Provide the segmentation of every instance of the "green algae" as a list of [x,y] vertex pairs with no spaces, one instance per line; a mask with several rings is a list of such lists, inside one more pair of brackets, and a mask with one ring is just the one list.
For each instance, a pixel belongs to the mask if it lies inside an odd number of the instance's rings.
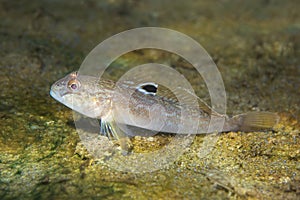
[[[300,195],[300,146],[299,119],[300,113],[299,74],[299,7],[296,1],[251,1],[242,5],[225,1],[215,4],[208,1],[187,2],[184,7],[180,1],[171,1],[149,3],[132,1],[109,1],[105,2],[89,1],[80,4],[67,2],[55,4],[48,1],[40,2],[36,1],[22,5],[25,1],[0,1],[1,26],[0,31],[1,100],[0,105],[0,199],[173,199],[297,199]],[[149,173],[135,173],[115,171],[107,166],[104,160],[94,159],[82,145],[74,125],[71,111],[53,100],[49,95],[50,85],[70,71],[77,69],[87,53],[99,42],[114,34],[127,29],[146,25],[169,27],[192,36],[204,46],[216,62],[223,77],[228,99],[228,114],[236,114],[252,110],[266,110],[278,112],[282,120],[273,131],[244,133],[238,132],[218,135],[218,140],[211,152],[203,158],[199,158],[198,154],[204,139],[203,135],[196,136],[193,143],[177,161],[166,168]],[[199,79],[189,65],[175,57],[159,53],[146,54],[146,61],[157,60],[174,65],[179,71],[189,77],[197,93],[209,101],[209,96],[205,95],[205,85],[196,85]],[[171,136],[159,136],[149,141],[144,138],[134,138],[136,151],[145,152],[157,149]],[[129,65],[141,62],[139,54],[133,54],[116,64]],[[121,71],[115,71],[111,68],[110,75],[116,77],[121,75]]]

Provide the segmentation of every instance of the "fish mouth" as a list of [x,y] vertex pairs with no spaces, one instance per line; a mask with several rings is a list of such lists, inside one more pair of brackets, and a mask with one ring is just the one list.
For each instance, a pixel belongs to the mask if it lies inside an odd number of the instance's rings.
[[62,98],[59,94],[60,93],[55,92],[54,90],[50,90],[50,96],[54,98],[56,100],[60,102],[62,102],[63,99]]
[[62,103],[63,103],[64,99],[64,96],[71,93],[72,92],[66,91],[61,91],[61,89],[56,87],[53,85],[50,90],[50,96],[51,96],[56,100]]

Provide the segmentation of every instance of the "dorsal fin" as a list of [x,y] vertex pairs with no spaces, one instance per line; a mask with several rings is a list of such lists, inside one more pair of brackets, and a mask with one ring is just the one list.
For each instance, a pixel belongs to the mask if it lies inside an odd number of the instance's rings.
[[200,109],[207,114],[210,115],[220,116],[220,114],[215,111],[204,101],[191,91],[185,88],[177,87],[176,89],[172,90],[162,85],[150,82],[146,82],[148,83],[143,83],[138,85],[137,91],[142,93],[145,95],[151,95],[156,96],[163,99],[164,100],[171,102],[175,104],[180,104],[182,103],[187,106],[196,106],[195,103],[198,103],[199,109]]

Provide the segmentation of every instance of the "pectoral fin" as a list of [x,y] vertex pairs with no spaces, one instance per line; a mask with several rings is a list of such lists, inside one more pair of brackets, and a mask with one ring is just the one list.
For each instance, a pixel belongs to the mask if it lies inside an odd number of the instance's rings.
[[100,125],[100,134],[101,134],[108,137],[110,141],[111,140],[116,140],[119,144],[122,150],[122,153],[126,155],[127,154],[131,151],[132,147],[132,143],[131,143],[130,139],[123,130],[120,129],[117,123],[113,120],[114,121],[109,121],[101,120]]

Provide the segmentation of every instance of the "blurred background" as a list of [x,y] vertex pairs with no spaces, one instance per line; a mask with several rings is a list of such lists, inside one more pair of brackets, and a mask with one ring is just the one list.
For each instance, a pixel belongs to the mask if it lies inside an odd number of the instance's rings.
[[[300,34],[300,3],[296,0],[283,1],[277,0],[256,0],[252,1],[224,0],[205,1],[155,0],[150,1],[124,0],[103,0],[70,1],[60,0],[20,1],[0,0],[0,81],[1,87],[0,118],[0,199],[148,199],[296,199],[300,199],[300,136],[299,127],[300,105],[300,64],[299,60]],[[227,93],[227,111],[229,115],[250,111],[270,111],[279,113],[281,121],[273,131],[258,133],[235,133],[221,134],[217,144],[212,152],[205,158],[199,159],[195,151],[201,144],[203,137],[198,135],[193,144],[181,158],[166,169],[144,174],[124,173],[112,170],[86,153],[76,132],[72,117],[72,111],[52,99],[49,94],[51,84],[68,73],[78,69],[86,55],[98,44],[109,37],[122,31],[144,26],[154,26],[168,28],[181,32],[191,37],[201,44],[211,56],[221,72]],[[122,74],[130,66],[139,63],[159,60],[174,67],[188,78],[199,96],[209,102],[205,84],[198,84],[199,78],[193,69],[176,56],[158,51],[128,53],[118,60],[108,72],[108,76],[113,78]]]

